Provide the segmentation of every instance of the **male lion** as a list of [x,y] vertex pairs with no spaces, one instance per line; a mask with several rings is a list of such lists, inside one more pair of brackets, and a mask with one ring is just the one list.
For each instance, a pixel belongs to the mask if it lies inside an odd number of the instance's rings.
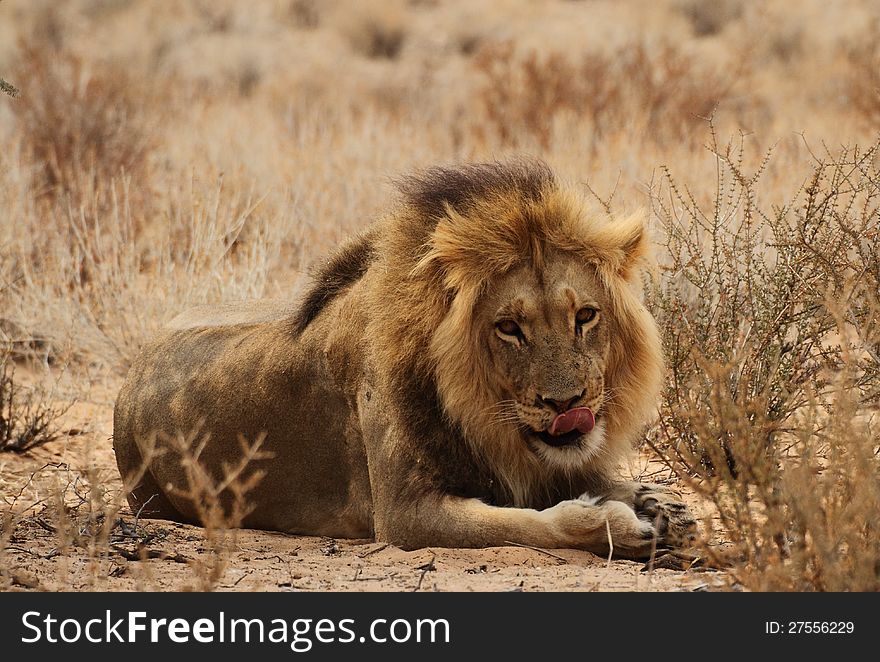
[[391,214],[335,253],[319,268],[297,306],[233,306],[183,315],[137,357],[115,404],[114,444],[122,476],[142,476],[128,500],[144,516],[196,522],[199,514],[186,496],[186,473],[176,452],[148,453],[155,441],[197,432],[206,435],[199,461],[215,476],[240,457],[240,438],[263,438],[272,458],[251,463],[266,475],[248,496],[252,510],[242,522],[247,527],[338,537],[375,537],[407,549],[429,546],[474,547],[519,544],[549,548],[572,547],[607,553],[636,558],[648,556],[653,545],[682,545],[690,539],[696,524],[677,494],[665,487],[618,481],[614,474],[655,407],[664,371],[656,324],[640,301],[640,266],[648,244],[639,216],[608,222],[590,214],[581,194],[560,184],[542,162],[518,161],[432,169],[401,181],[402,201]]

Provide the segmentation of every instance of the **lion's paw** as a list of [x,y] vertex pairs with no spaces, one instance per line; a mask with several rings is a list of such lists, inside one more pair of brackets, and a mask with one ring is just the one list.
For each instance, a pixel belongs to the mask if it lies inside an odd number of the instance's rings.
[[606,554],[611,548],[616,555],[635,558],[643,558],[648,556],[657,533],[653,522],[639,518],[630,506],[624,502],[610,500],[597,505],[587,500],[571,500],[562,502],[545,512],[552,515],[554,523],[567,546],[580,548],[599,554]]
[[675,490],[666,486],[653,484],[638,484],[634,492],[633,501],[633,509],[639,517],[656,524],[658,535],[658,542],[664,546],[678,549],[692,546],[696,540],[697,530],[696,520],[687,505],[683,502],[681,494]]
[[642,558],[649,554],[655,539],[659,534],[653,521],[647,521],[638,517],[634,511],[625,503],[617,501],[606,501],[599,506],[603,517],[607,522],[604,532],[607,538],[610,533],[610,543],[615,552],[623,556]]

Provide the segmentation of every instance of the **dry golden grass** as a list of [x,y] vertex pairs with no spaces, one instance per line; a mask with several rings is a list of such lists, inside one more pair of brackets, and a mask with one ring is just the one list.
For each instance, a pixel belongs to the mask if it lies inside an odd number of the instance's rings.
[[860,40],[848,50],[848,55],[851,66],[848,82],[848,93],[854,110],[864,118],[868,124],[875,127],[880,126],[880,22],[874,22]]
[[32,46],[22,44],[21,49],[21,64],[14,70],[17,77],[28,81],[28,93],[11,107],[14,119],[13,132],[20,137],[27,162],[34,164],[32,190],[40,197],[45,196],[77,208],[86,204],[89,197],[111,181],[126,175],[141,179],[147,166],[146,157],[153,147],[147,134],[138,97],[148,95],[147,89],[139,91],[122,66],[113,62],[85,64],[82,58],[66,51],[53,51],[44,44]]
[[[214,0],[72,0],[61,6],[42,1],[0,4],[0,71],[20,92],[19,98],[0,94],[0,337],[7,376],[14,361],[30,387],[49,392],[60,371],[112,392],[138,347],[164,322],[193,304],[289,294],[298,275],[314,259],[371,220],[389,200],[389,178],[413,168],[450,161],[491,159],[521,150],[540,156],[566,177],[585,182],[612,208],[651,207],[662,265],[651,294],[670,355],[670,381],[651,443],[677,479],[707,498],[710,552],[736,558],[730,580],[748,588],[799,590],[877,589],[878,571],[877,411],[878,155],[875,146],[880,125],[876,4],[866,0],[785,2],[581,2],[516,0],[361,3],[354,0]],[[87,559],[88,587],[104,586],[121,547],[130,555],[147,548],[133,513],[125,512],[119,478],[97,460],[110,442],[96,433],[67,439],[66,473],[50,467],[39,480],[3,482],[4,522],[0,540],[0,576],[7,578],[2,548],[39,519],[58,536],[58,564]],[[208,556],[194,562],[193,588],[218,586],[227,542],[208,502],[216,484],[205,484]],[[91,389],[47,401],[47,412]]]
[[631,43],[611,52],[587,53],[576,65],[563,53],[539,54],[533,51],[520,58],[512,42],[485,45],[476,56],[475,63],[486,80],[480,92],[487,119],[497,139],[503,145],[522,146],[536,141],[544,149],[548,148],[554,124],[567,116],[581,131],[587,131],[593,144],[601,143],[608,134],[627,132],[647,138],[661,146],[674,142],[703,140],[705,120],[732,96],[737,75],[729,71],[723,72],[699,63],[670,44],[649,47],[642,43]]

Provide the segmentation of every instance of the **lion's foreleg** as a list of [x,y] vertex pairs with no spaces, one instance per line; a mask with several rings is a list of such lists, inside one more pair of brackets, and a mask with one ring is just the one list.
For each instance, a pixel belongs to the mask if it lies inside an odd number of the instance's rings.
[[656,537],[653,522],[639,517],[628,504],[610,498],[598,503],[593,500],[567,500],[544,510],[493,506],[478,499],[453,496],[446,492],[442,477],[457,469],[454,465],[442,465],[427,449],[439,449],[455,443],[455,437],[442,438],[443,430],[433,430],[431,438],[381,414],[378,397],[369,402],[373,409],[364,411],[363,431],[370,462],[370,477],[373,494],[374,528],[377,539],[410,549],[433,546],[448,547],[477,547],[500,546],[512,543],[545,548],[580,548],[604,555],[611,549],[619,556],[641,558],[649,556]]
[[607,501],[599,505],[579,500],[565,501],[543,511],[528,509],[490,506],[476,499],[443,496],[416,504],[384,521],[377,516],[377,536],[406,548],[416,548],[429,546],[470,547],[502,546],[510,543],[545,548],[578,548],[606,555],[612,548],[616,555],[641,558],[650,554],[654,532],[653,524],[638,518],[630,507],[621,502]]

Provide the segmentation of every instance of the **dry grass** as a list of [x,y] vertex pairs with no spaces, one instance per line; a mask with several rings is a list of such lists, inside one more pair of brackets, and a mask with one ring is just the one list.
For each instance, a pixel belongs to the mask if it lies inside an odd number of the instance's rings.
[[21,138],[27,159],[35,165],[33,186],[34,194],[67,204],[75,209],[87,204],[94,195],[100,195],[102,200],[108,183],[125,175],[142,180],[147,168],[147,155],[153,146],[141,111],[142,97],[148,95],[148,90],[140,90],[123,68],[111,62],[85,63],[82,58],[68,52],[51,50],[45,44],[27,45],[21,45],[21,64],[16,70],[16,77],[27,82],[27,93],[11,107],[15,121],[14,132]]
[[851,71],[848,82],[848,95],[855,110],[874,128],[880,127],[880,40],[880,22],[875,22],[860,41],[850,48],[847,54],[851,65]]
[[659,144],[694,139],[697,127],[729,97],[737,77],[731,73],[717,71],[687,56],[670,44],[651,48],[642,43],[629,44],[611,53],[590,53],[575,64],[563,53],[540,54],[534,51],[519,57],[513,42],[485,46],[475,59],[476,66],[486,80],[480,95],[488,121],[501,143],[519,147],[534,139],[544,149],[549,147],[555,124],[566,118],[589,131],[592,141],[599,142],[607,135],[629,130]]
[[[92,590],[102,590],[113,573],[128,572],[127,562],[157,559],[189,565],[191,579],[178,590],[215,591],[226,572],[228,555],[236,547],[237,531],[248,512],[247,493],[262,479],[262,473],[249,469],[249,463],[266,457],[260,450],[260,439],[252,444],[242,443],[242,456],[234,466],[225,467],[221,477],[210,476],[199,464],[198,457],[203,440],[196,435],[181,436],[168,446],[154,445],[147,458],[162,452],[175,452],[186,469],[187,485],[177,493],[196,504],[204,553],[194,558],[165,549],[163,528],[145,525],[138,512],[129,513],[124,494],[140,480],[141,474],[130,475],[129,483],[118,486],[113,478],[114,469],[98,469],[89,457],[78,457],[79,468],[68,464],[47,464],[32,474],[18,493],[4,497],[5,504],[0,511],[0,589],[9,587],[10,583],[21,583],[21,574],[8,571],[3,561],[4,551],[34,527],[50,535],[53,546],[45,556],[34,553],[39,558],[62,559],[62,572]],[[143,590],[155,589],[156,584],[147,564],[135,568],[138,587]],[[25,575],[35,586],[40,587],[39,579]]]
[[[650,298],[663,328],[671,372],[653,445],[678,480],[686,482],[710,504],[709,552],[736,557],[731,580],[749,588],[813,590],[877,588],[877,492],[878,302],[877,129],[880,125],[875,8],[868,0],[844,3],[730,2],[597,3],[518,0],[368,3],[285,0],[259,3],[71,0],[63,5],[0,3],[0,70],[21,89],[19,99],[0,94],[0,336],[20,371],[3,354],[4,403],[16,378],[14,416],[7,404],[2,423],[16,447],[31,388],[50,394],[62,368],[90,387],[103,386],[112,396],[132,355],[161,324],[193,304],[288,294],[305,265],[367,223],[389,201],[389,176],[436,163],[497,158],[516,150],[532,152],[622,207],[649,206],[662,235],[660,271]],[[119,559],[156,553],[158,535],[124,507],[123,486],[107,458],[107,434],[57,438],[25,453],[24,460],[50,451],[64,455],[29,479],[0,471],[6,514],[0,544],[26,548],[30,528],[58,538],[52,562],[70,586],[103,587]],[[217,507],[223,483],[201,480],[193,463],[194,497],[202,504],[207,528],[204,558],[183,560],[193,569],[191,587],[217,587],[235,537],[225,533],[243,511]],[[66,398],[46,396],[49,418]],[[715,135],[702,118],[715,114]]]

